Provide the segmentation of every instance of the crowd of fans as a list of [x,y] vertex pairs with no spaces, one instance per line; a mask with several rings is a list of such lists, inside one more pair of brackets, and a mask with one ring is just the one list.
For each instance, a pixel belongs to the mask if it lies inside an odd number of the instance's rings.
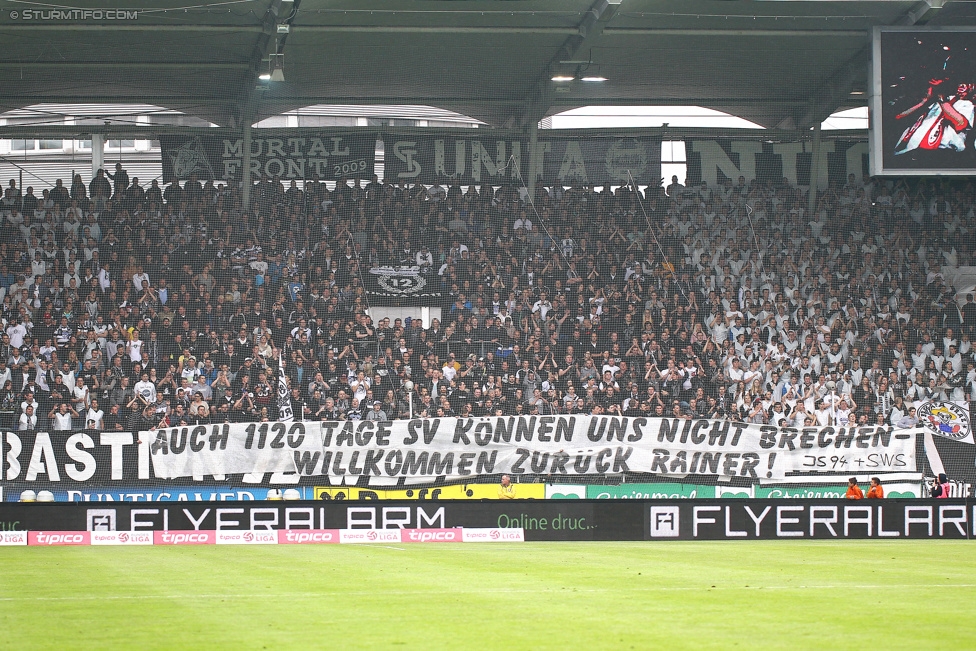
[[[316,420],[535,414],[596,414],[731,419],[788,426],[867,423],[911,427],[918,403],[933,398],[969,401],[976,385],[974,297],[959,301],[942,268],[971,264],[975,189],[965,182],[855,179],[818,193],[811,215],[805,190],[780,182],[726,181],[716,187],[669,185],[658,188],[539,188],[532,201],[516,187],[445,187],[341,180],[332,190],[316,178],[302,186],[264,177],[250,189],[251,204],[243,207],[239,189],[210,181],[142,185],[118,164],[112,174],[100,171],[87,187],[79,177],[37,195],[11,181],[1,200],[0,285],[3,332],[0,347],[0,414],[3,426],[24,429],[125,429],[278,418],[277,379],[281,359],[296,419]],[[369,267],[418,266],[445,295],[441,315],[425,329],[419,319],[378,319],[361,280]]]

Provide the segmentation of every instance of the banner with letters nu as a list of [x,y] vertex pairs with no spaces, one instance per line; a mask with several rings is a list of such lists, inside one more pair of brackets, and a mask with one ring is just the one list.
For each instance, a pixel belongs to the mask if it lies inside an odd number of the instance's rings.
[[713,187],[727,179],[736,184],[741,176],[747,183],[757,179],[778,182],[785,178],[792,185],[811,185],[811,174],[817,171],[817,178],[812,181],[822,189],[831,183],[843,185],[851,173],[858,179],[869,176],[868,159],[868,143],[864,141],[823,140],[820,144],[819,156],[821,164],[815,167],[813,163],[813,141],[763,142],[759,140],[722,140],[686,140],[687,156],[687,172],[686,183],[689,188],[703,182]]
[[420,419],[390,422],[350,421],[256,423],[167,429],[142,434],[142,441],[148,445],[154,473],[157,478],[277,472],[311,476],[434,477],[460,478],[503,473],[559,476],[646,473],[674,477],[701,475],[734,478],[777,480],[793,473],[873,474],[916,471],[916,439],[922,430],[897,430],[885,427],[841,428],[826,427],[795,429],[706,420],[627,418],[596,416],[516,417]]
[[[530,142],[528,138],[515,137],[451,135],[396,136],[387,134],[384,138],[384,173],[386,181],[396,183],[401,180],[429,184],[483,184],[500,185],[527,182],[530,170]],[[639,185],[658,185],[661,177],[661,141],[655,138],[611,137],[539,137],[536,176],[546,185],[627,184],[632,177]]]
[[[264,177],[277,176],[286,183],[290,180],[313,179],[316,174],[323,180],[338,180],[344,178],[370,179],[374,173],[376,134],[357,135],[313,133],[295,131],[279,132],[269,131],[266,135],[263,131],[260,135],[250,139],[252,182]],[[160,142],[163,182],[168,183],[174,180],[188,180],[192,174],[199,180],[239,180],[243,177],[244,153],[244,142],[242,138],[225,138],[217,136],[159,136]]]

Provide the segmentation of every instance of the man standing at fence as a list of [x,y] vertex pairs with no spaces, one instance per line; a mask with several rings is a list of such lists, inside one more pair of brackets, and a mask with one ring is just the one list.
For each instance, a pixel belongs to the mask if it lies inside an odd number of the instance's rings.
[[516,487],[511,483],[511,479],[509,475],[506,474],[501,476],[501,482],[498,491],[498,499],[507,500],[516,499]]

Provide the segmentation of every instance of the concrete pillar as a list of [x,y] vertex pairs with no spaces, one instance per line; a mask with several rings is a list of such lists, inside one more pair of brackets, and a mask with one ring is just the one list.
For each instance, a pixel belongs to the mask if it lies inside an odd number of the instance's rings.
[[810,180],[808,194],[808,217],[813,214],[816,209],[817,195],[819,187],[819,181],[822,172],[821,166],[826,164],[826,157],[821,161],[821,126],[818,122],[814,128],[812,157],[810,175]]
[[528,178],[526,179],[529,201],[534,204],[535,196],[535,189],[537,181],[537,169],[539,168],[538,127],[537,121],[531,121],[529,128],[530,144],[528,172]]
[[244,124],[243,141],[243,165],[241,186],[242,208],[244,210],[250,212],[250,197],[252,184],[251,177],[251,128],[250,119]]
[[104,154],[105,138],[104,134],[91,134],[92,169],[92,178],[97,177],[97,171],[104,168]]

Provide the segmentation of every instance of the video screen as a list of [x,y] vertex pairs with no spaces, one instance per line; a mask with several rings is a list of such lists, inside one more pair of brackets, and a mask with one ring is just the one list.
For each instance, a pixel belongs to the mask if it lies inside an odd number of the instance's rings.
[[875,174],[955,175],[976,173],[976,131],[973,127],[976,110],[976,32],[972,29],[929,29],[877,30],[874,37],[873,160]]

